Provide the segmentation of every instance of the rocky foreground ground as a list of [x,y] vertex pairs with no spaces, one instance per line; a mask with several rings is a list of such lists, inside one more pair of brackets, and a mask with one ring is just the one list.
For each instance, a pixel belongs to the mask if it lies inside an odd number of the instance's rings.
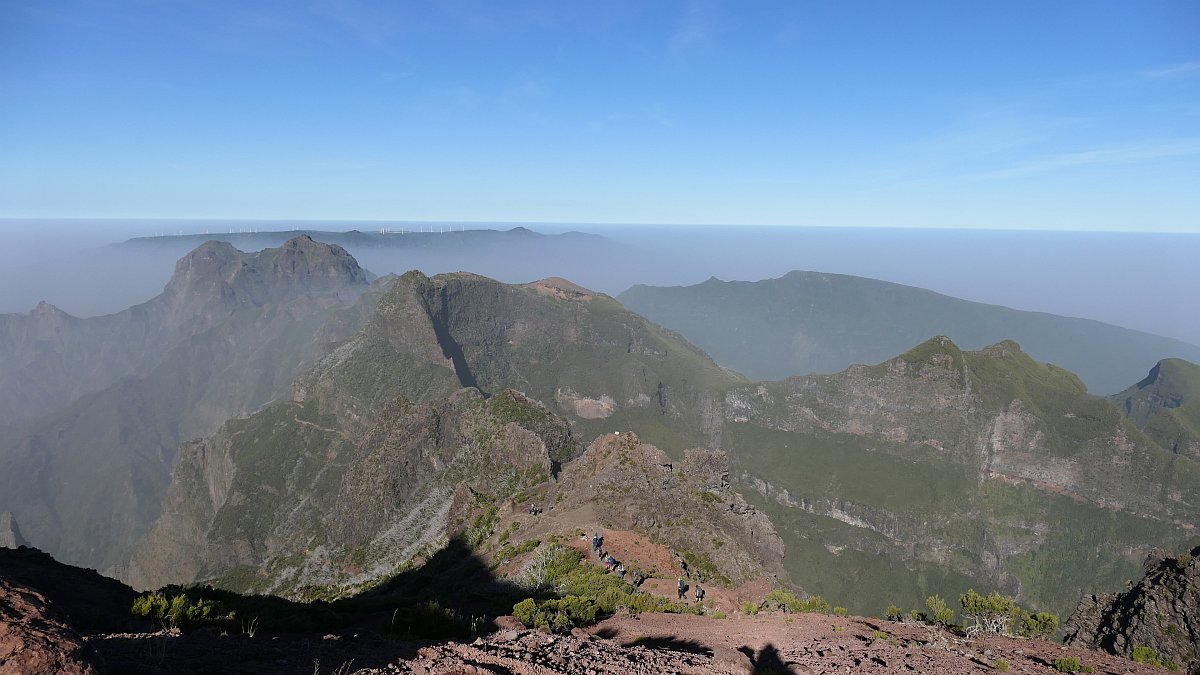
[[1055,673],[1054,659],[1072,656],[1097,673],[1117,674],[1170,672],[1092,650],[1043,641],[994,636],[968,641],[944,631],[917,624],[820,614],[737,616],[723,619],[701,616],[648,614],[614,617],[588,629],[561,636],[523,629],[510,617],[498,619],[501,629],[470,642],[406,643],[359,635],[287,636],[150,633],[95,634],[84,638],[100,672],[125,673],[358,673],[539,675],[553,673],[580,675],[640,673],[785,674],[832,673],[995,673],[1003,659],[1012,673]]
[[1096,673],[1169,673],[1084,646],[1065,646],[1054,642],[997,636],[971,640],[924,624],[818,613],[765,612],[751,617],[732,611],[733,595],[723,604],[728,611],[699,616],[668,614],[617,615],[590,627],[559,636],[527,629],[512,617],[499,617],[485,636],[466,641],[414,642],[383,638],[371,627],[350,628],[329,634],[267,634],[245,624],[239,629],[206,627],[185,634],[173,629],[145,633],[146,625],[127,611],[135,592],[92,571],[57,564],[39,550],[0,548],[0,675],[36,673],[188,673],[410,674],[445,675],[493,673],[497,675],[667,673],[751,674],[862,673],[993,673],[1055,673],[1054,659],[1073,658]]

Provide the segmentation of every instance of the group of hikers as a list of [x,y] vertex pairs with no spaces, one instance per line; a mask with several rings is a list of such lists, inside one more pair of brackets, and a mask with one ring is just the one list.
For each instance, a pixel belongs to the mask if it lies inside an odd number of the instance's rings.
[[[591,543],[593,552],[604,566],[606,572],[615,572],[619,579],[625,580],[627,570],[624,564],[614,558],[603,546],[603,537],[597,532],[593,532]],[[640,571],[634,569],[631,581],[635,587],[640,586],[647,576]],[[679,600],[685,600],[688,586],[680,576],[677,587]],[[698,582],[694,591],[695,600],[698,604],[703,601],[706,592]]]
[[[613,572],[617,574],[618,578],[624,580],[627,570],[623,563],[619,562],[606,550],[602,548],[602,538],[598,533],[594,533],[592,539],[592,550],[604,566],[606,572]],[[633,585],[638,586],[644,580],[644,576],[637,572],[637,578]]]

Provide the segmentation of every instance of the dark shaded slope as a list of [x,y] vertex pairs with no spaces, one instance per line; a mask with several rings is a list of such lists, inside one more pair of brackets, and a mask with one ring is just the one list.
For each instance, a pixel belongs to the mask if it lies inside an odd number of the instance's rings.
[[1016,339],[1034,358],[1060,365],[1079,375],[1094,393],[1117,392],[1141,375],[1146,365],[1170,356],[1200,361],[1200,346],[1092,321],[971,302],[908,286],[854,276],[795,271],[779,278],[753,282],[711,280],[689,287],[634,286],[617,297],[623,304],[656,322],[679,332],[712,355],[717,361],[757,379],[778,379],[796,374],[836,372],[852,364],[880,362],[933,335],[946,335],[966,349],[978,349],[1005,339]]

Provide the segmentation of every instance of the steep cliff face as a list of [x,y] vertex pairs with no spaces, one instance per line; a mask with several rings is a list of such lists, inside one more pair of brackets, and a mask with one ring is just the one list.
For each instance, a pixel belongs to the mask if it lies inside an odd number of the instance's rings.
[[1089,396],[1077,377],[1057,367],[1037,363],[1009,340],[977,352],[963,352],[946,338],[936,338],[877,366],[856,366],[835,375],[806,377],[729,389],[725,402],[725,438],[739,483],[753,489],[746,495],[770,514],[788,546],[787,566],[793,580],[863,611],[881,609],[892,597],[916,604],[933,592],[951,598],[971,586],[1003,590],[1035,606],[1063,613],[1083,590],[1126,577],[1149,546],[1185,542],[1200,517],[1200,465],[1161,450],[1105,400]]
[[1145,575],[1125,592],[1084,596],[1065,626],[1066,643],[1099,648],[1114,654],[1132,657],[1136,647],[1153,649],[1155,660],[1172,662],[1189,673],[1200,673],[1200,545],[1188,553],[1175,557],[1156,550],[1144,563]]
[[0,399],[16,402],[0,408],[23,419],[0,430],[0,507],[12,510],[21,520],[27,538],[64,560],[120,573],[119,566],[159,510],[179,442],[212,433],[225,419],[254,410],[287,392],[297,374],[325,351],[328,344],[354,334],[369,315],[372,302],[355,303],[360,296],[373,297],[366,274],[343,250],[300,237],[278,249],[243,254],[226,244],[211,242],[184,256],[163,293],[147,303],[110,316],[78,320],[44,306],[31,314],[0,317],[10,340],[0,340]]

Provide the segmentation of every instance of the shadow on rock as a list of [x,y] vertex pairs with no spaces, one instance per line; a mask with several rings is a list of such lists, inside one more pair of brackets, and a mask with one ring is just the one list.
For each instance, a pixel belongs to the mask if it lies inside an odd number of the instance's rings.
[[750,647],[742,647],[738,649],[750,658],[753,668],[753,672],[757,675],[800,675],[800,673],[787,665],[782,659],[777,649],[769,643],[756,653]]
[[707,646],[697,641],[665,636],[656,636],[654,637],[641,637],[627,642],[622,646],[639,646],[654,649],[662,649],[708,656],[712,656],[713,650]]

